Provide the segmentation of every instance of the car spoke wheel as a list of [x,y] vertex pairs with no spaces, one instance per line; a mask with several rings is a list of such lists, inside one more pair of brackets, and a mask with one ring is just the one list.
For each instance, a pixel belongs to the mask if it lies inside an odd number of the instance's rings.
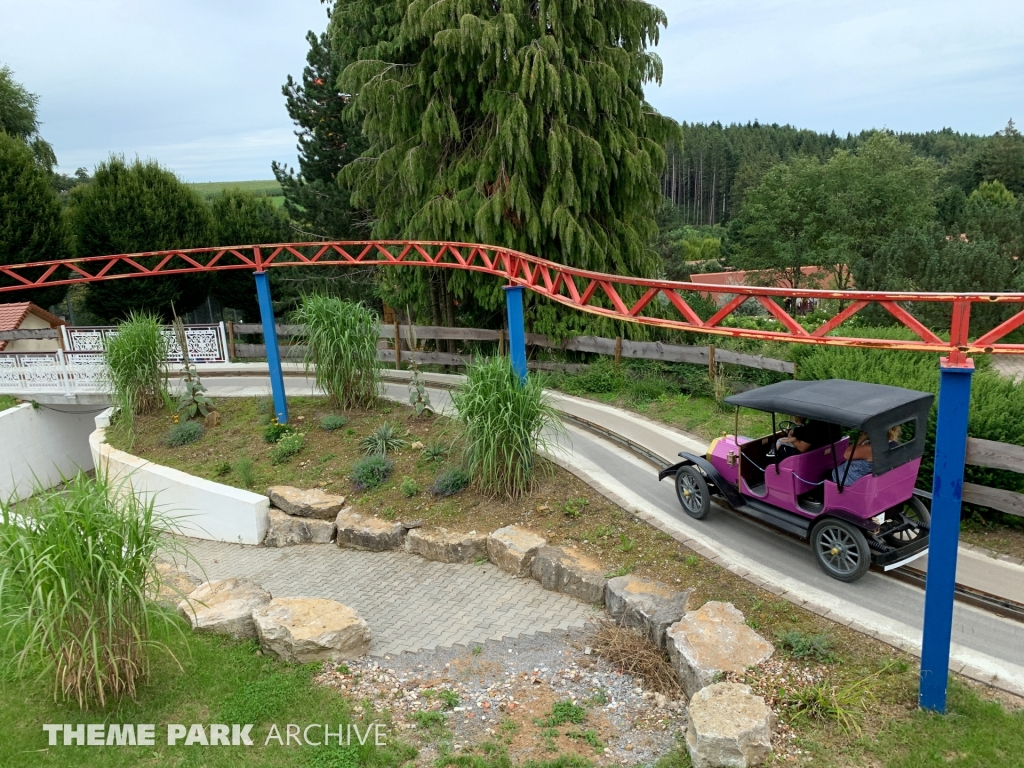
[[842,520],[829,518],[818,523],[811,532],[811,543],[816,559],[830,577],[850,583],[860,578],[869,570],[871,556],[867,540],[863,532],[855,526]]
[[677,495],[683,510],[691,517],[695,519],[703,519],[710,512],[710,493],[706,480],[699,470],[692,466],[683,466],[678,470],[675,478]]
[[[915,496],[902,505],[900,511],[907,520],[918,524],[926,529],[930,529],[930,513],[927,507],[919,497]],[[926,530],[920,528],[901,531],[885,536],[884,540],[890,545],[896,547],[905,546],[928,534]]]

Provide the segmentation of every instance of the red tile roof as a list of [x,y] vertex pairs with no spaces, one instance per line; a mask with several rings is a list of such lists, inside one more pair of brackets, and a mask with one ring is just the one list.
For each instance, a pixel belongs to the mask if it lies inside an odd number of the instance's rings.
[[[18,329],[30,313],[46,321],[52,327],[66,324],[60,318],[29,302],[0,304],[0,331],[9,331]],[[0,341],[0,352],[6,347],[7,341]]]

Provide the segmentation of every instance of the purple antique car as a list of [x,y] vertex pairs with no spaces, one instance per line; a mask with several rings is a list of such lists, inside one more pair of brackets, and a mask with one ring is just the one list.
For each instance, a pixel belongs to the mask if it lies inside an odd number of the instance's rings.
[[[681,452],[682,461],[660,472],[659,480],[673,475],[680,504],[689,516],[700,520],[710,512],[710,495],[717,495],[737,511],[786,532],[810,540],[813,553],[828,576],[850,582],[864,575],[872,563],[889,571],[927,553],[930,517],[923,493],[915,489],[933,395],[896,387],[836,379],[821,381],[785,381],[725,398],[727,403],[738,407],[746,407],[772,413],[773,434],[758,439],[726,434],[712,442],[705,456]],[[783,448],[778,439],[795,434],[807,436],[812,433],[817,437],[801,442],[804,452]],[[776,413],[801,418],[802,424],[782,420],[776,429]],[[844,458],[852,437],[856,450]]]

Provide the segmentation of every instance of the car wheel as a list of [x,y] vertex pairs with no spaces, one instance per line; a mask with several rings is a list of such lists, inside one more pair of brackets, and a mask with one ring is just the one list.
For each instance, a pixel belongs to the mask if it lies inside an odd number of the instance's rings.
[[[900,512],[909,520],[918,523],[926,528],[930,528],[930,513],[927,507],[919,497],[915,496],[903,504]],[[884,541],[890,545],[898,548],[908,545],[924,535],[919,528],[917,531],[907,530],[885,536]]]
[[703,519],[710,512],[710,494],[707,482],[699,470],[692,466],[683,466],[676,472],[675,481],[677,495],[683,510],[691,517],[695,519]]
[[869,570],[871,559],[868,542],[863,532],[857,527],[847,522],[834,518],[828,518],[814,525],[811,534],[811,545],[818,562],[828,575],[840,581],[851,582],[860,578]]

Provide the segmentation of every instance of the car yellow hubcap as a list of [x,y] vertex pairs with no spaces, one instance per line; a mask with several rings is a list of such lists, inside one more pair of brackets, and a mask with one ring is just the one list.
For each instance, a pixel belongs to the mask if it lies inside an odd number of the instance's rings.
[[685,497],[689,498],[692,494],[690,490],[684,489],[683,493]]
[[839,554],[839,550],[837,547],[833,547],[830,551],[831,555],[835,556]]

